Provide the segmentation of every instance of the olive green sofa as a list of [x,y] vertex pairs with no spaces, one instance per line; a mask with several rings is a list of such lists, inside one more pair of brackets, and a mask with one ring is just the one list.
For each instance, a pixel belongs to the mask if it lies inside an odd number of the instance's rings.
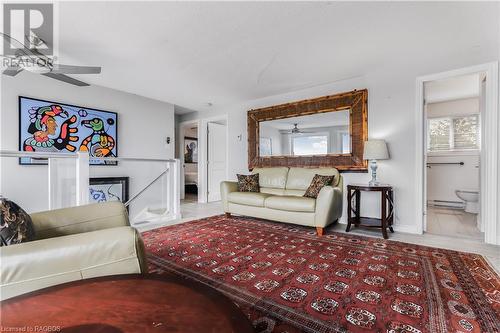
[[[238,192],[237,182],[226,181],[221,183],[221,194],[224,212],[228,215],[233,214],[248,216],[312,227],[316,228],[318,235],[322,235],[325,227],[337,221],[342,216],[343,200],[343,179],[336,168],[300,168],[276,167],[274,168],[255,168],[251,173],[259,173],[260,192]],[[320,192],[316,199],[303,197],[315,174],[326,175],[334,175],[334,180],[332,186],[325,186]]]

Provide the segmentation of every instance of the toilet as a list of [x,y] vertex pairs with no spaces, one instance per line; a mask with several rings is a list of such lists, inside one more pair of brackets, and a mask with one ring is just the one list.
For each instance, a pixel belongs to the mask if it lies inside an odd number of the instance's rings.
[[465,212],[476,214],[480,213],[479,212],[479,191],[477,190],[461,189],[460,190],[456,190],[455,192],[458,197],[465,202]]

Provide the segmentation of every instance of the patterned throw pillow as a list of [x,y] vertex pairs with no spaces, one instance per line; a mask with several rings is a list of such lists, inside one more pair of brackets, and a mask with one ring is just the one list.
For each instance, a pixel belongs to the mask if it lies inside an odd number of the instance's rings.
[[15,203],[4,198],[0,198],[0,246],[6,246],[25,242],[33,240],[35,235],[34,229],[31,218],[26,212]]
[[243,175],[237,174],[238,182],[238,191],[241,192],[258,192],[260,191],[259,182],[259,174],[257,173],[258,174],[247,175]]
[[304,195],[302,196],[316,199],[319,194],[319,193],[324,186],[327,186],[332,184],[334,177],[335,176],[324,176],[316,174],[312,180]]

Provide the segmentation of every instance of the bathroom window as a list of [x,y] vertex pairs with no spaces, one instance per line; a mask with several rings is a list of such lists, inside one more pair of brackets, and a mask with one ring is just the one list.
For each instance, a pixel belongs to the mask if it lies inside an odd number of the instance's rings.
[[470,115],[466,116],[451,117],[435,118],[428,119],[428,145],[427,150],[430,152],[446,151],[469,150],[475,150],[479,149],[480,136],[479,115]]

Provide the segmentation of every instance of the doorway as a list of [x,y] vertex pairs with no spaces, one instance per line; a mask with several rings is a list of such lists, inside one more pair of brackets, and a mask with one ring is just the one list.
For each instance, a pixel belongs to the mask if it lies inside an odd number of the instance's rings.
[[491,63],[417,78],[417,150],[417,172],[416,176],[417,206],[417,218],[421,219],[420,232],[436,233],[441,235],[479,240],[498,245],[497,229],[497,164],[498,90],[498,63]]
[[199,162],[199,125],[197,121],[180,123],[179,144],[179,157],[181,161],[180,188],[180,197],[184,203],[193,202],[198,202],[200,177],[198,164]]
[[[185,204],[193,201],[201,203],[216,201],[220,200],[220,182],[228,179],[228,169],[227,165],[228,161],[228,124],[227,115],[222,115],[211,118],[191,120],[179,123],[178,150],[178,155],[181,160],[181,173],[180,178],[181,198]],[[189,155],[186,162],[186,154],[189,153],[186,144],[192,143],[196,134],[197,150],[196,160],[192,164]],[[190,191],[196,189],[196,197]],[[185,133],[189,134],[185,139]]]
[[484,230],[480,224],[480,208],[479,204],[481,151],[481,117],[484,113],[484,93],[486,76],[484,72],[464,75],[424,82],[425,152],[426,168],[425,189],[426,204],[425,208],[426,232],[446,236],[484,240]]

